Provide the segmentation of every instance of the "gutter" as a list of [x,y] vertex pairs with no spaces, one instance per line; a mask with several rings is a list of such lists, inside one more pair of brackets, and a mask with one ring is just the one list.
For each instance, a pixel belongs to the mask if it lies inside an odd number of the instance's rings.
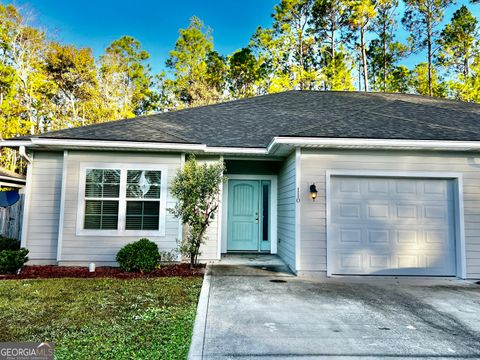
[[442,151],[480,151],[480,141],[460,141],[438,140],[418,140],[384,139],[337,138],[322,138],[300,137],[275,137],[270,143],[267,148],[268,153],[275,152],[278,147],[282,145],[289,145],[293,147],[329,148],[352,149],[376,149],[399,150],[419,150]]
[[267,154],[265,148],[220,147],[209,147],[204,144],[163,143],[145,142],[118,141],[88,140],[59,139],[32,138],[27,140],[12,140],[0,141],[0,146],[11,147],[18,147],[21,149],[27,147],[32,148],[45,146],[46,147],[57,147],[61,149],[88,149],[92,148],[117,149],[121,149],[144,150],[149,151],[156,150],[189,152],[233,154],[255,154],[260,155]]
[[205,154],[248,155],[274,155],[281,146],[315,148],[344,149],[372,149],[395,150],[418,150],[441,151],[480,151],[480,141],[421,140],[379,139],[339,138],[286,137],[274,137],[267,148],[223,147],[210,147],[204,144],[159,143],[149,142],[109,141],[33,138],[26,140],[6,140],[0,141],[0,146],[11,147],[18,147],[21,154],[28,162],[32,161],[26,152],[26,148],[39,148],[46,147],[62,149],[106,149],[115,150],[120,149],[142,151],[165,151],[196,152]]
[[0,175],[0,181],[8,181],[13,182],[26,183],[26,179],[22,178],[17,178],[6,176],[4,176]]

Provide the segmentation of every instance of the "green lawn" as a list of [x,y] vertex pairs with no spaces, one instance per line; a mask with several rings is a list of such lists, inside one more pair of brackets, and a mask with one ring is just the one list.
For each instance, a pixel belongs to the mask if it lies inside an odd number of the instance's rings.
[[55,341],[55,358],[64,359],[93,359],[97,358],[118,359],[181,359],[187,357],[202,277],[182,278],[163,278],[125,280],[111,279],[64,279],[0,281],[0,341]]

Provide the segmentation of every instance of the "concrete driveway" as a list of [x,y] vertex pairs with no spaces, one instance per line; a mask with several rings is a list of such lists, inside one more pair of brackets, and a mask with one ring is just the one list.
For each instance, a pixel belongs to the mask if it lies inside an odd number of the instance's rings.
[[270,264],[263,268],[258,266],[237,266],[215,265],[210,268],[210,275],[205,278],[190,353],[190,359],[234,359],[337,358],[361,359],[376,358],[431,359],[448,358],[480,358],[480,284],[455,280],[415,280],[347,279],[318,282],[309,281],[290,276],[279,264]]

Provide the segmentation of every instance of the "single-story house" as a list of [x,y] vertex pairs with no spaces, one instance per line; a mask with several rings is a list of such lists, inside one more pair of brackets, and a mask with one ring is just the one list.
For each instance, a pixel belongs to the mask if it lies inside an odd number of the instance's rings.
[[114,265],[116,252],[127,243],[146,237],[156,242],[161,250],[173,250],[183,235],[182,223],[167,211],[176,202],[169,192],[169,184],[188,156],[194,153],[198,161],[225,161],[228,180],[221,189],[221,206],[202,249],[202,261],[218,260],[228,252],[277,253],[297,275],[386,275],[447,276],[472,279],[480,278],[480,105],[413,95],[349,92],[290,91],[183,110],[69,129],[5,141],[0,145],[19,148],[29,162],[27,180],[22,242],[30,251],[31,264],[83,265],[92,262],[102,265]]

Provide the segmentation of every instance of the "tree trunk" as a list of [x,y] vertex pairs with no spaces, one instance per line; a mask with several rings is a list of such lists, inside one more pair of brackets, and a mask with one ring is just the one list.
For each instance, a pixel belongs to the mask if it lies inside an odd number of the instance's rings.
[[335,23],[332,15],[331,24],[331,59],[333,63],[335,56],[335,45],[336,47],[335,40]]
[[361,81],[362,71],[362,67],[360,61],[360,56],[359,54],[358,61],[358,90],[361,91]]
[[468,48],[465,53],[464,64],[464,83],[469,75],[469,55]]
[[367,61],[366,57],[365,36],[365,28],[361,27],[360,31],[361,35],[361,49],[362,57],[363,73],[364,87],[364,91],[367,92],[369,91],[368,76]]
[[299,33],[299,52],[300,72],[300,90],[304,90],[305,88],[304,80],[303,75],[304,67],[303,40],[303,33],[302,35],[303,29],[301,29]]
[[386,21],[387,20],[383,19],[383,92],[386,92],[387,74],[387,38]]
[[70,102],[71,100],[72,116],[75,122],[76,121],[78,120],[77,111],[75,104],[75,101],[72,95]]
[[432,81],[433,83],[432,74],[432,40],[431,27],[430,18],[431,17],[427,16],[427,45],[428,67],[428,84],[429,96],[433,96],[433,86]]

